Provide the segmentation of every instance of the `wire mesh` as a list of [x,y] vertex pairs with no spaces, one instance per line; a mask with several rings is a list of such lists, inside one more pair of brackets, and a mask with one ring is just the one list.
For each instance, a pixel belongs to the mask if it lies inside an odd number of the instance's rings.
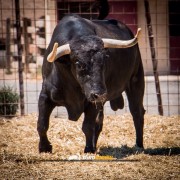
[[[94,6],[94,0],[34,0],[30,1],[24,0],[19,0],[20,8],[20,15],[22,54],[23,70],[25,114],[31,113],[33,112],[38,113],[38,99],[42,84],[41,69],[43,60],[43,56],[48,45],[54,28],[63,16],[70,13],[75,13],[85,18],[92,19],[96,19],[98,15],[98,11]],[[180,114],[180,99],[179,95],[180,89],[180,75],[180,34],[177,33],[180,26],[179,20],[176,21],[174,17],[180,17],[178,6],[179,1],[167,0],[153,0],[148,3],[150,3],[150,10],[152,21],[152,25],[155,42],[155,49],[158,62],[158,70],[161,90],[162,102],[164,111],[164,115],[170,116],[171,115]],[[142,34],[139,43],[141,53],[145,72],[145,87],[144,106],[148,114],[158,114],[158,106],[156,94],[155,83],[153,72],[152,62],[150,54],[148,31],[145,18],[144,1],[142,0],[109,0],[110,8],[108,19],[115,18],[122,21],[128,25],[135,34],[137,27],[142,27]],[[0,0],[0,87],[7,86],[11,87],[19,93],[19,79],[18,54],[16,21],[15,12],[16,14],[15,0]],[[125,93],[123,93],[125,104],[124,110],[112,111],[108,102],[105,104],[105,114],[120,114],[129,112],[128,103]],[[52,114],[55,116],[66,116],[67,114],[66,109],[62,107],[56,107]],[[17,113],[17,115],[20,115],[20,107]],[[173,30],[175,26],[177,30]],[[0,105],[4,104],[0,101]]]

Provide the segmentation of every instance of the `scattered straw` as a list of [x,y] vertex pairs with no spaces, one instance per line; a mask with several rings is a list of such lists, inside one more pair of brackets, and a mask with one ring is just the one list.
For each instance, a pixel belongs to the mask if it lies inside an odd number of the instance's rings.
[[[74,178],[79,179],[180,179],[180,156],[180,118],[177,116],[166,117],[145,115],[144,138],[145,151],[137,148],[133,147],[135,142],[135,134],[133,122],[131,116],[127,114],[120,116],[105,116],[103,130],[99,137],[97,154],[106,157],[104,160],[98,161],[89,160],[85,161],[68,161],[68,157],[84,157],[89,155],[83,154],[83,151],[85,143],[85,137],[81,130],[82,122],[82,117],[76,122],[72,122],[65,119],[55,118],[51,118],[48,136],[53,146],[53,154],[38,154],[38,143],[39,139],[36,129],[37,118],[36,114],[32,114],[22,117],[17,117],[10,119],[0,118],[0,179],[70,179]],[[109,161],[108,162],[107,157],[111,157],[117,160]]]

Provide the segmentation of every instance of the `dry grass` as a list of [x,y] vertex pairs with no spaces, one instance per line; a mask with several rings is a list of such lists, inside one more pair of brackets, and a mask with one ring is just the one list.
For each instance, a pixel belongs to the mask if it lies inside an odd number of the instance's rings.
[[85,140],[84,135],[81,130],[82,118],[77,122],[72,122],[65,119],[55,118],[51,118],[50,128],[48,134],[50,140],[53,146],[53,154],[39,154],[37,149],[38,145],[38,135],[36,129],[37,116],[33,114],[23,117],[17,117],[10,119],[0,118],[0,179],[70,179],[74,178],[79,179],[149,179],[180,179],[180,117],[177,116],[167,117],[145,115],[144,140],[145,149],[143,152],[133,146],[135,141],[135,135],[134,128],[131,116],[128,114],[121,116],[105,116],[103,131],[100,136],[98,143],[98,154],[105,156],[112,156],[118,160],[112,161],[68,161],[67,159],[73,155],[84,156],[83,151]]

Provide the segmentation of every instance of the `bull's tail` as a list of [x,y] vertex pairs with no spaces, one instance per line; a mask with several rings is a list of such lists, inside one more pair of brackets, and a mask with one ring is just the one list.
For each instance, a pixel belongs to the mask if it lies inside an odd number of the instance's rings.
[[105,19],[108,15],[109,13],[109,5],[108,0],[96,0],[94,3],[92,8],[94,9],[98,9],[99,13],[98,19],[101,20]]

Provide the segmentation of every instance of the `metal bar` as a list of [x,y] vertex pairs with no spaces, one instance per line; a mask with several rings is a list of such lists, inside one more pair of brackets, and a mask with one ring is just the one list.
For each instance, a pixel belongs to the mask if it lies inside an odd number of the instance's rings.
[[30,57],[29,49],[29,45],[28,34],[27,30],[28,24],[28,19],[27,18],[23,18],[23,28],[24,42],[24,46],[25,60],[25,64],[26,70],[25,68],[26,73],[30,73],[29,64],[29,55]]
[[7,74],[11,74],[12,73],[11,70],[10,53],[10,18],[7,18],[6,21],[6,70],[7,68],[6,72]]

